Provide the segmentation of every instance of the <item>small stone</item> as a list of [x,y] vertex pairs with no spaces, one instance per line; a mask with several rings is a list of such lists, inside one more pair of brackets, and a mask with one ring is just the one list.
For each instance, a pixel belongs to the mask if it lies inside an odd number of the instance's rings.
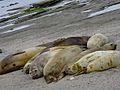
[[71,76],[70,80],[74,80],[76,78],[72,77]]
[[2,49],[0,49],[0,53],[2,53]]

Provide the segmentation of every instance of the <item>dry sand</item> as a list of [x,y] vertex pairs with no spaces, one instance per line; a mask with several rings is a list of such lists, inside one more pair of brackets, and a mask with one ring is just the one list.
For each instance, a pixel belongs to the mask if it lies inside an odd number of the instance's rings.
[[[21,23],[15,26],[30,24],[35,24],[31,26],[31,27],[23,29],[23,31],[13,35],[6,37],[4,37],[0,38],[0,47],[3,51],[2,55],[1,53],[0,55],[0,59],[4,58],[5,56],[18,50],[24,49],[26,48],[35,46],[39,44],[55,40],[55,39],[63,37],[73,36],[92,35],[96,33],[102,33],[109,37],[111,41],[112,41],[118,44],[117,50],[120,50],[120,10],[118,10],[101,15],[91,18],[80,21],[85,17],[80,14],[81,9],[78,7],[76,8],[64,10],[63,11],[51,16],[41,17],[31,20]],[[115,68],[113,69],[108,70],[101,72],[94,72],[89,74],[85,74],[77,76],[72,81],[68,79],[72,76],[67,76],[59,81],[55,83],[47,84],[43,78],[33,80],[23,73],[21,70],[13,72],[8,74],[2,75],[0,75],[0,90],[120,90],[120,68]]]

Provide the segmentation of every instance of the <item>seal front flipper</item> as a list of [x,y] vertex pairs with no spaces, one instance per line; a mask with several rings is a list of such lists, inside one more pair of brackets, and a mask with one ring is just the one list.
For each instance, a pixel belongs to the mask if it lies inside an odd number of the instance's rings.
[[44,76],[44,78],[47,84],[54,82],[56,82],[63,78],[65,75],[64,73],[61,73],[57,76],[50,75],[48,76]]

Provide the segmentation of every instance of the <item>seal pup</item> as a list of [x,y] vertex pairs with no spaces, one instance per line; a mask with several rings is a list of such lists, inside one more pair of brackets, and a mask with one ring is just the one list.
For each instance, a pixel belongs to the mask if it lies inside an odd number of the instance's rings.
[[[46,64],[47,64],[48,60],[49,60],[59,53],[60,52],[62,52],[60,51],[69,47],[72,47],[70,46],[56,46],[58,47],[53,47],[51,48],[47,51],[37,55],[33,58],[34,60],[27,61],[29,62],[24,66],[23,70],[25,70],[23,71],[29,73],[29,76],[33,78],[34,79],[39,78],[43,76],[43,69]],[[81,48],[81,51],[86,50],[83,48]]]
[[65,73],[69,75],[77,75],[85,72],[86,70],[87,65],[92,61],[95,60],[95,56],[93,59],[92,55],[94,55],[90,53],[97,51],[101,51],[106,50],[104,51],[109,50],[115,50],[117,45],[112,43],[108,43],[108,44],[103,45],[105,46],[90,49],[87,50],[82,52],[83,53],[80,53],[78,57],[79,57],[78,61],[74,63],[72,63],[66,66],[65,69]]
[[83,50],[77,45],[71,45],[73,46],[68,46],[65,48],[61,50],[56,54],[53,56],[55,57],[53,57],[48,61],[43,70],[43,74],[45,79],[47,83],[51,83],[52,82],[57,81],[63,77],[65,75],[62,73],[62,69],[63,70],[65,65],[76,61],[73,60],[75,60],[75,56],[82,52]]
[[91,49],[90,48],[100,47],[109,42],[108,36],[107,38],[105,35],[104,35],[100,33],[98,33],[90,37],[87,43],[87,48]]
[[22,51],[17,52],[13,54],[11,54],[7,56],[2,60],[0,62],[0,74],[4,74],[9,72],[21,69],[27,62],[29,60],[35,55],[45,49],[47,47],[32,47],[34,48],[29,48]]
[[38,78],[42,76],[43,76],[43,69],[45,65],[51,57],[52,57],[58,52],[62,49],[66,47],[67,46],[56,46],[58,47],[54,47],[44,50],[44,51],[39,53],[32,58],[32,59],[27,62],[23,69],[23,72],[30,75],[30,77],[34,78],[32,79]]
[[[41,53],[42,54],[50,50],[48,49],[50,48],[45,48],[42,52],[40,52],[33,57],[28,61],[27,62],[24,66],[22,70],[22,72],[26,73],[24,74],[29,74],[30,65],[33,64],[34,60],[36,60],[37,59],[38,61],[38,57],[41,55],[42,57]],[[44,54],[44,55],[45,55],[46,54]]]
[[43,69],[44,67],[47,63],[49,59],[53,56],[54,56],[55,52],[53,53],[49,52],[51,51],[47,51],[45,52],[41,54],[40,54],[33,59],[35,60],[28,65],[28,64],[23,68],[30,67],[28,68],[28,72],[29,76],[33,79],[36,79],[42,77],[43,75]]

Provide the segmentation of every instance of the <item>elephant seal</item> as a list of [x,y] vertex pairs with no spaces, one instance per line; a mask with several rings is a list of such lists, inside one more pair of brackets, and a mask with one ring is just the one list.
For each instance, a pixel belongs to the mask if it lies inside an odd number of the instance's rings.
[[65,65],[76,61],[73,60],[75,60],[75,56],[82,52],[84,50],[80,50],[82,49],[77,45],[71,45],[73,46],[68,46],[65,48],[61,50],[56,54],[53,56],[55,57],[53,57],[48,61],[43,70],[43,74],[45,79],[47,83],[51,83],[52,82],[57,81],[63,77],[65,75],[62,73],[62,69],[63,70]]
[[[35,60],[28,65],[29,67],[29,75],[32,79],[36,79],[42,77],[43,75],[43,69],[44,67],[47,63],[49,59],[53,56],[54,56],[55,53],[56,52],[52,53],[50,51],[46,51],[48,52],[45,52],[39,55],[35,58],[33,59]],[[26,66],[25,65],[25,67],[26,67]]]
[[37,46],[44,46],[48,48],[54,47],[57,46],[64,46],[75,45],[79,45],[81,47],[87,48],[87,43],[90,37],[91,36],[82,36],[78,37],[70,37],[58,39],[54,41],[43,44]]
[[94,60],[88,64],[88,66],[86,68],[86,73],[92,72],[95,71],[100,71],[112,68],[116,67],[120,67],[120,51],[97,51],[92,53],[91,52],[92,56],[89,58],[93,58]]
[[70,64],[65,67],[65,73],[71,75],[77,75],[85,72],[86,70],[87,65],[92,61],[95,59],[91,58],[90,58],[93,54],[90,53],[97,51],[110,50],[115,50],[117,45],[112,43],[108,43],[108,44],[103,45],[105,46],[95,48],[89,49],[79,54],[79,58],[77,62]]
[[108,36],[107,38],[105,35],[104,35],[100,33],[98,33],[90,37],[87,43],[87,48],[91,49],[90,48],[100,47],[109,42]]
[[95,71],[100,71],[115,67],[119,67],[120,65],[120,58],[119,60],[120,56],[120,51],[117,51],[109,50],[107,51],[96,51],[92,53],[86,55],[80,59],[80,60],[73,64],[69,67],[69,72],[67,73],[71,74],[75,74],[76,75],[84,73],[89,73]]
[[11,54],[6,57],[2,60],[0,62],[0,74],[4,74],[9,72],[21,69],[27,62],[29,60],[35,55],[45,49],[47,47],[32,47],[34,48],[29,48],[22,51],[19,51],[13,54]]
[[[28,75],[34,79],[39,78],[43,76],[43,69],[49,60],[55,56],[56,55],[60,53],[58,52],[60,52],[64,49],[69,48],[67,47],[72,47],[70,46],[56,46],[58,47],[53,47],[51,48],[47,51],[37,55],[33,58],[35,60],[32,60],[28,61],[28,62],[24,67],[23,69],[25,73],[26,71],[30,74]],[[85,48],[81,48],[81,53],[84,49]],[[79,52],[79,49],[78,50]]]

